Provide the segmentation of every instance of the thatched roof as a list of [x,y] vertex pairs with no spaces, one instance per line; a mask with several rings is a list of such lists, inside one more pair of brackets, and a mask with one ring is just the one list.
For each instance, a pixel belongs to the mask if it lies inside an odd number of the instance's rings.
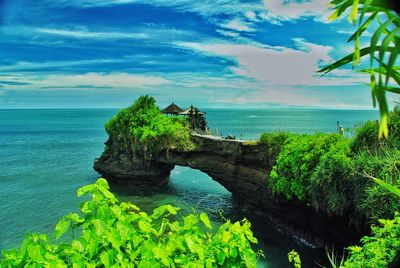
[[177,115],[184,111],[184,110],[177,106],[177,105],[173,103],[161,111],[162,113],[167,114],[175,114]]

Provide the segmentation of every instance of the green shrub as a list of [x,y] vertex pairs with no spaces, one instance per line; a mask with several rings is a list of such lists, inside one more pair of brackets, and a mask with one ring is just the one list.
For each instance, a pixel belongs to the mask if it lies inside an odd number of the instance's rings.
[[348,268],[371,267],[377,268],[386,267],[391,263],[399,252],[400,248],[400,216],[397,212],[393,220],[379,220],[381,226],[372,226],[372,235],[361,238],[362,246],[353,246],[348,248],[349,252],[349,256],[345,262],[341,267]]
[[400,106],[396,106],[393,111],[389,113],[389,120],[388,125],[389,131],[389,135],[387,139],[378,139],[379,125],[379,121],[368,121],[361,125],[356,128],[356,132],[351,144],[352,151],[355,152],[369,151],[371,153],[378,153],[382,149],[392,148],[396,149],[400,148]]
[[344,215],[353,209],[352,182],[351,157],[349,140],[341,136],[336,136],[336,140],[332,144],[328,151],[321,156],[320,161],[312,173],[309,181],[310,203],[317,211],[321,211],[326,213],[329,215]]
[[274,166],[276,163],[276,159],[285,141],[289,138],[291,134],[284,132],[274,132],[272,133],[263,133],[260,137],[258,141],[259,144],[263,144],[266,148],[267,156],[270,162],[270,166]]
[[388,123],[389,130],[389,134],[388,143],[392,145],[390,146],[393,148],[400,148],[400,105],[397,105],[389,115],[389,125]]
[[287,138],[276,160],[276,164],[270,174],[269,185],[273,193],[278,193],[283,194],[286,198],[291,199],[294,197],[306,202],[309,198],[309,189],[310,179],[321,158],[335,143],[341,137],[336,134],[326,134],[318,133],[313,135],[292,135]]
[[[400,148],[393,147],[396,138],[394,130],[386,142],[382,143],[377,139],[378,124],[369,121],[357,130],[356,136],[353,140],[336,134],[323,134],[305,135],[285,134],[285,138],[277,139],[276,143],[273,135],[269,134],[263,137],[264,143],[276,145],[274,149],[277,153],[276,164],[270,173],[269,186],[274,194],[280,194],[288,199],[297,198],[307,205],[313,207],[316,211],[335,216],[348,216],[352,225],[365,228],[365,223],[372,223],[382,218],[389,218],[393,216],[394,212],[400,210],[400,202],[388,191],[377,185],[369,176],[377,177],[396,187],[400,187]],[[396,127],[393,120],[398,120],[397,113],[392,113],[393,117],[390,126]]]
[[166,116],[161,113],[155,102],[154,98],[147,96],[142,96],[131,106],[122,110],[107,123],[105,127],[108,134],[122,138],[125,144],[137,154],[143,154],[146,160],[155,158],[160,151],[178,148],[184,150],[190,149],[193,146],[190,140],[189,126],[186,119],[175,116]]
[[149,215],[130,203],[119,202],[109,190],[106,180],[100,178],[95,184],[84,186],[78,190],[78,196],[90,195],[91,199],[81,204],[81,214],[72,213],[60,220],[55,229],[56,240],[66,233],[71,233],[73,237],[67,242],[52,243],[46,235],[40,234],[28,235],[22,245],[20,250],[3,251],[0,261],[0,267],[150,267],[255,267],[258,255],[263,253],[255,253],[250,245],[257,242],[250,229],[250,223],[246,220],[234,223],[226,222],[215,231],[206,214],[192,214],[180,217],[178,213],[179,209],[169,205],[162,206],[154,210],[153,214]]
[[378,155],[367,152],[363,152],[355,156],[352,163],[355,171],[354,176],[354,181],[357,181],[357,184],[353,186],[354,191],[355,205],[359,212],[363,214],[370,222],[374,222],[382,218],[388,218],[392,217],[394,212],[400,210],[400,201],[392,194],[387,190],[375,183],[372,179],[365,177],[365,174],[378,178],[379,178],[388,183],[398,187],[400,186],[400,150],[387,149]]
[[370,151],[375,151],[379,148],[381,147],[381,142],[378,137],[379,126],[379,122],[375,121],[368,121],[358,126],[356,126],[356,130],[355,135],[351,142],[351,148],[353,152]]

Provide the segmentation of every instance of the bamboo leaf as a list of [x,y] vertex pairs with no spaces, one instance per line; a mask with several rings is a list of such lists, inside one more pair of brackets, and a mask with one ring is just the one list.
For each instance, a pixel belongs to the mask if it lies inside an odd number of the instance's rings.
[[377,178],[373,178],[373,180],[381,186],[385,188],[386,189],[399,197],[400,197],[400,189],[382,180]]
[[356,21],[357,23],[358,14],[358,10],[359,0],[354,0],[352,6],[351,12],[349,17],[349,21],[353,23],[355,25]]
[[400,87],[386,87],[385,90],[393,93],[400,94]]
[[[386,29],[387,26],[392,22],[394,18],[391,18],[381,25],[374,33],[371,39],[370,46],[370,61],[371,69],[373,66],[373,62],[375,51],[377,51],[378,44],[377,46],[377,44],[381,35]],[[381,50],[385,51],[381,46]],[[378,18],[379,20],[379,17]]]
[[[317,71],[320,73],[325,73],[323,74],[329,73],[329,72],[342,66],[351,62],[353,58],[353,54],[355,53],[352,53],[335,62]],[[361,49],[360,50],[360,57],[362,57],[368,54],[370,54],[370,47],[365,47]],[[382,49],[381,46],[377,46],[375,50],[380,51]],[[386,50],[389,51],[393,51],[393,48],[390,47]]]
[[[387,70],[385,85],[386,86],[388,86],[389,80],[391,77],[395,78],[396,74],[395,70],[394,69],[395,66],[394,65],[396,61],[400,50],[400,46],[397,44],[394,49],[394,51],[390,54],[386,70]],[[396,84],[400,84],[400,76],[398,81],[397,79],[394,80],[398,83]],[[397,30],[400,30],[400,28],[397,28]]]
[[357,36],[358,35],[362,35],[364,32],[368,27],[378,13],[379,12],[375,11],[360,27],[359,26],[355,33],[351,34],[353,35],[346,41],[349,42],[354,41]]

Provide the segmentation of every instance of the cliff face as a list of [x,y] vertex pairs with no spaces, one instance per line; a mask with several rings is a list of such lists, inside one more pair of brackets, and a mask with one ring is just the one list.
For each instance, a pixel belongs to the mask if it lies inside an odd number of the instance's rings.
[[248,212],[249,217],[256,215],[260,216],[277,225],[281,230],[297,236],[318,246],[330,244],[334,241],[340,244],[348,242],[359,237],[357,233],[347,227],[348,218],[333,218],[318,214],[306,205],[296,201],[289,201],[274,197],[268,188],[268,177],[274,163],[274,156],[268,155],[266,145],[249,142],[221,139],[210,136],[192,135],[191,139],[195,145],[194,149],[187,151],[172,150],[161,153],[154,159],[147,161],[131,152],[129,146],[124,144],[121,138],[111,136],[106,143],[106,149],[100,158],[95,160],[94,169],[108,179],[119,179],[128,180],[136,184],[146,186],[157,186],[166,183],[171,170],[177,165],[190,167],[204,172],[231,192],[243,209]]
[[173,164],[160,163],[154,160],[150,161],[146,161],[141,157],[132,152],[130,146],[126,144],[121,136],[110,136],[104,145],[106,145],[105,149],[100,158],[97,158],[94,163],[94,169],[104,177],[110,179],[128,180],[140,186],[160,186],[166,182],[171,170],[175,167]]

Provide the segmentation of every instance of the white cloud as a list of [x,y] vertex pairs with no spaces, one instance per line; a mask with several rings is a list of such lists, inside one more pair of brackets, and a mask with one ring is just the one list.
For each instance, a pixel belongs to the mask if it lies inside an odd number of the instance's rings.
[[69,30],[61,29],[41,28],[36,28],[36,32],[53,35],[68,37],[82,39],[103,39],[107,40],[112,39],[141,39],[149,37],[146,33],[138,33],[116,32],[95,32],[84,30]]
[[20,75],[16,76],[12,75],[5,77],[10,81],[22,82],[29,83],[29,86],[20,87],[14,86],[7,86],[11,89],[36,89],[41,88],[50,90],[54,89],[56,90],[61,88],[64,89],[105,88],[126,89],[130,89],[166,85],[172,82],[160,76],[123,73],[112,73],[108,74],[96,73],[87,73],[85,74],[67,74],[45,75],[47,76],[33,74],[24,76]]
[[94,64],[115,63],[122,62],[127,62],[131,60],[127,57],[123,58],[115,59],[98,59],[88,60],[66,61],[55,61],[33,62],[27,62],[21,61],[11,65],[6,65],[0,66],[0,71],[7,72],[33,70],[41,70],[47,68],[67,67],[87,65]]
[[270,85],[294,85],[298,86],[303,85],[311,86],[332,85],[347,85],[360,83],[366,81],[362,75],[358,76],[350,71],[344,75],[344,71],[340,71],[334,72],[329,76],[320,77],[316,72],[320,67],[321,64],[326,64],[333,61],[329,54],[333,48],[329,46],[324,46],[308,42],[302,39],[294,39],[297,49],[278,47],[262,47],[251,44],[215,43],[204,44],[194,43],[178,43],[179,46],[199,51],[203,53],[225,57],[235,60],[237,62],[237,66],[231,68],[232,72],[243,77],[252,78]]
[[229,37],[239,37],[240,35],[239,33],[232,31],[223,30],[217,29],[216,32],[220,33],[222,35]]
[[282,87],[278,88],[272,87],[257,90],[256,94],[252,94],[249,96],[242,96],[234,98],[226,99],[223,98],[215,101],[223,103],[248,104],[258,104],[262,103],[275,104],[286,105],[303,106],[319,106],[322,104],[320,99],[312,96],[308,94],[306,95],[304,94],[298,89],[287,87]]
[[[348,30],[338,30],[337,33],[348,35],[350,36],[354,34],[354,31]],[[372,37],[372,33],[371,33],[368,31],[364,31],[362,35],[362,37]]]
[[232,20],[225,24],[222,24],[221,27],[229,29],[236,31],[242,32],[250,32],[255,31],[255,29],[251,27],[249,23],[245,23],[245,22],[238,18],[236,18]]
[[257,15],[256,12],[252,11],[254,10],[248,10],[250,11],[246,11],[244,15],[245,15],[246,18],[252,21],[258,21]]
[[293,20],[298,19],[302,17],[312,16],[317,17],[324,17],[324,20],[326,20],[326,16],[330,13],[329,8],[329,0],[311,0],[303,2],[299,2],[295,0],[290,1],[280,0],[264,0],[264,5],[268,13],[266,19],[276,21],[283,20],[281,21]]

